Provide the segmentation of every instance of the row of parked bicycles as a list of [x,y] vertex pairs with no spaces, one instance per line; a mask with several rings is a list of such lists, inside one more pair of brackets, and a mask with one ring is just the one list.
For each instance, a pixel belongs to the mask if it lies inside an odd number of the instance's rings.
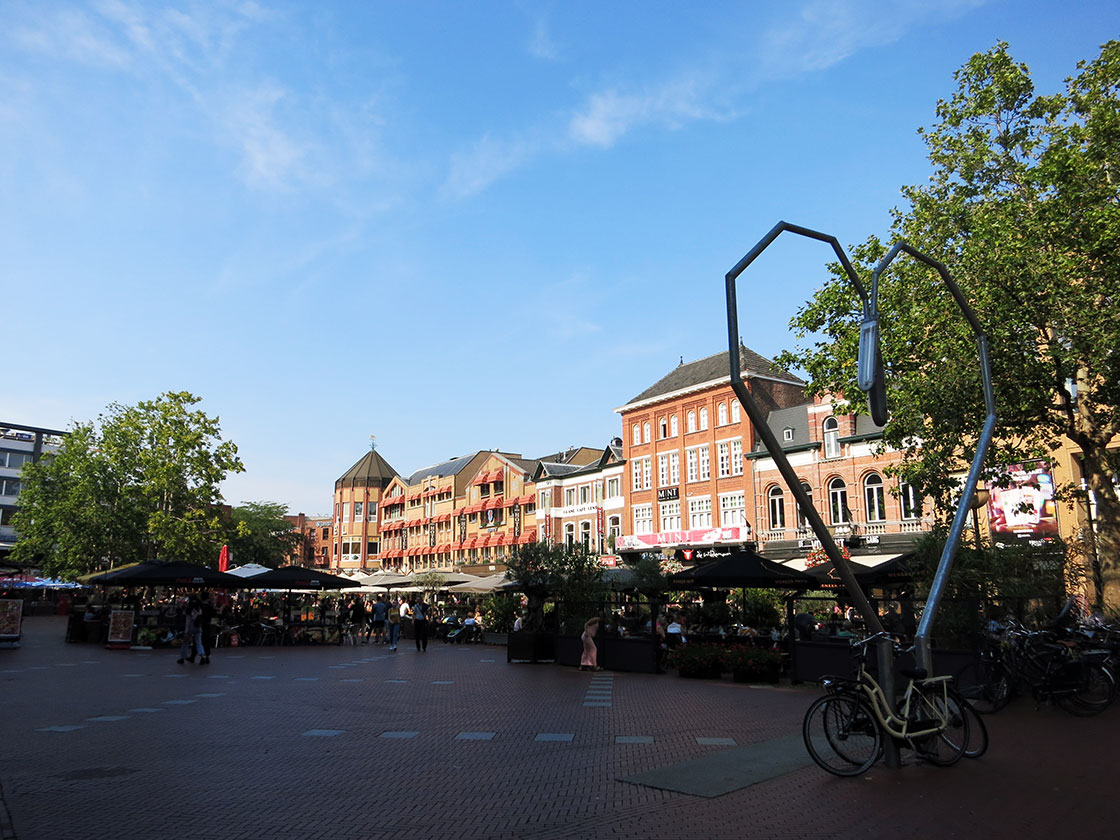
[[983,755],[988,745],[988,732],[981,715],[996,712],[1018,695],[1030,694],[1037,703],[1051,702],[1073,715],[1086,716],[1102,713],[1116,698],[1115,668],[1120,657],[1120,629],[1102,625],[1071,624],[1072,601],[1047,629],[1032,631],[1012,622],[989,626],[978,659],[952,676],[932,676],[919,668],[898,670],[905,681],[892,704],[868,666],[868,653],[873,643],[890,636],[882,633],[851,643],[856,669],[855,678],[827,677],[820,681],[826,693],[810,706],[803,721],[803,738],[809,754],[820,767],[841,777],[863,774],[883,756],[887,740],[935,765],[949,766],[964,757],[975,758]]

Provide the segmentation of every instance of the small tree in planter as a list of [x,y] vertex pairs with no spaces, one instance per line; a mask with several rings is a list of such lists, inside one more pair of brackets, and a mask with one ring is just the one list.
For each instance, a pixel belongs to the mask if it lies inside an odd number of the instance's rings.
[[596,601],[602,590],[602,570],[596,557],[581,543],[567,546],[535,542],[517,547],[507,562],[506,578],[518,582],[527,600],[527,612],[523,628],[530,633],[544,630],[544,603],[550,597],[556,597],[569,603],[587,603]]
[[724,658],[725,652],[722,648],[712,645],[686,644],[673,649],[668,656],[668,662],[669,666],[676,669],[681,677],[712,679],[721,679],[725,665]]
[[779,680],[781,668],[781,654],[766,648],[747,646],[736,646],[725,650],[724,665],[732,671],[734,681],[752,683],[775,683]]

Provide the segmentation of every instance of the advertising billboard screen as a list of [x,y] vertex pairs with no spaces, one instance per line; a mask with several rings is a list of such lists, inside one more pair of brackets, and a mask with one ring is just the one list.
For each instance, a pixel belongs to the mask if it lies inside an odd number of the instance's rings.
[[1057,507],[1054,497],[1054,481],[1046,462],[1035,462],[1010,466],[1007,471],[1011,478],[1008,488],[991,487],[987,512],[993,540],[997,542],[1011,542],[1021,540],[1037,540],[1058,537]]

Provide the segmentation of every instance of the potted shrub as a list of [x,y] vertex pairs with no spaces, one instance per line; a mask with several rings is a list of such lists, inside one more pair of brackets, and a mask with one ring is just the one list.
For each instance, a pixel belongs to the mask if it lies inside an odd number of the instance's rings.
[[727,664],[732,672],[733,680],[737,682],[756,683],[777,683],[780,677],[781,665],[781,653],[766,648],[747,646],[730,648],[726,653]]
[[683,677],[711,679],[721,679],[724,668],[724,649],[712,645],[686,644],[675,648],[669,653],[668,662],[670,667],[677,669],[679,675]]

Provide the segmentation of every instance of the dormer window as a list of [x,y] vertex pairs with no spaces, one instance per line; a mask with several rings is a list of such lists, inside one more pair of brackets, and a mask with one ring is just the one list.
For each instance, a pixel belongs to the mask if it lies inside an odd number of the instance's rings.
[[783,440],[786,442],[792,442],[794,439],[794,432],[793,428],[789,427],[785,427],[783,430]]

